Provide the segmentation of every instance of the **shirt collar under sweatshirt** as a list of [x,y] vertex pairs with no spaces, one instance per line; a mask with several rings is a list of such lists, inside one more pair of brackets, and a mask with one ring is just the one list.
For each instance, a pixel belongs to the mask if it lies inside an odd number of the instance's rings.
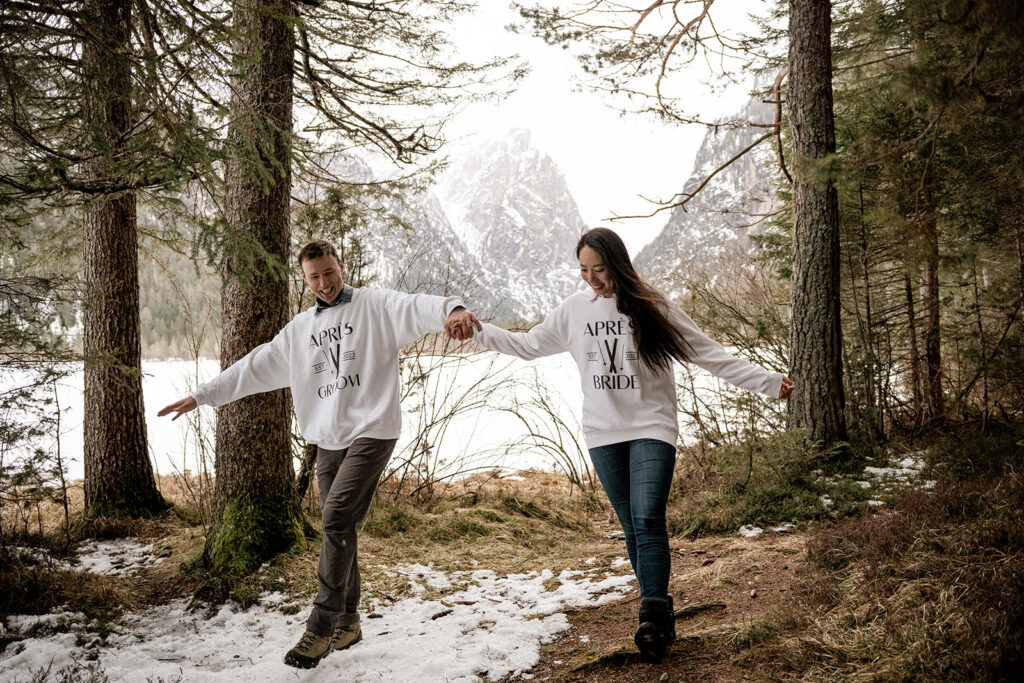
[[333,303],[328,303],[315,296],[316,306],[315,316],[323,311],[338,305],[351,302],[353,293],[353,288],[348,285],[344,285],[339,295]]

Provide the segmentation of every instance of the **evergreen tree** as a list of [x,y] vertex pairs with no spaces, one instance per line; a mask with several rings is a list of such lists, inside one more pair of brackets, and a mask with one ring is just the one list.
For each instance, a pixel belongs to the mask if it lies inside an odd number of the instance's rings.
[[794,249],[790,372],[798,389],[790,400],[790,424],[807,429],[811,441],[830,445],[846,439],[842,369],[842,338],[839,305],[839,255],[838,198],[831,176],[836,146],[832,102],[831,7],[829,0],[791,0],[789,12],[789,128],[794,160],[793,205],[793,237]]
[[[984,421],[996,404],[1004,411],[1020,393],[1019,347],[1008,343],[1020,335],[1020,260],[1017,248],[1020,202],[1016,199],[1023,153],[1020,138],[1009,131],[1021,127],[1021,81],[1013,66],[1022,62],[1022,9],[995,2],[937,4],[913,1],[889,4],[865,3],[846,8],[836,44],[840,74],[837,85],[840,150],[844,178],[842,183],[843,245],[851,290],[843,299],[859,323],[847,336],[855,349],[849,358],[865,381],[856,390],[852,414],[861,416],[872,384],[887,425],[914,429],[939,425],[951,417],[950,409],[966,417],[977,409]],[[867,300],[878,302],[866,318]]]
[[[148,455],[141,383],[141,362],[136,217],[136,195],[131,189],[96,197],[84,206],[84,343],[85,365],[84,437],[85,504],[88,515],[149,516],[162,510],[166,506],[156,486]],[[124,141],[134,122],[131,104],[131,63],[128,57],[132,4],[127,0],[86,0],[83,7],[82,86],[84,124],[97,155],[87,165],[88,180],[98,184],[116,178],[118,167],[129,152]]]
[[[262,263],[228,255],[223,263],[221,365],[224,370],[255,347],[271,340],[288,320],[288,283],[280,269],[289,261],[293,66],[295,37],[295,17],[291,0],[237,0],[233,3],[234,61],[225,185],[225,223],[233,241],[262,256]],[[220,408],[217,420],[215,513],[214,526],[207,540],[205,555],[214,572],[244,574],[256,569],[265,559],[301,541],[302,537],[294,491],[290,439],[289,400],[284,389],[246,397]],[[249,150],[258,150],[259,165],[254,165]]]
[[[149,192],[153,198],[176,195],[183,183],[207,173],[214,157],[207,151],[208,130],[196,125],[194,101],[195,45],[208,54],[215,21],[199,32],[188,21],[199,15],[210,17],[191,6],[184,9],[128,0],[90,0],[72,3],[28,2],[4,4],[0,17],[4,29],[0,50],[0,70],[4,95],[0,110],[4,164],[0,172],[0,196],[5,206],[19,208],[3,217],[13,231],[44,221],[60,225],[57,236],[63,246],[81,244],[81,292],[85,371],[84,455],[87,514],[151,515],[165,506],[157,491],[150,466],[142,411],[136,217],[138,193]],[[81,229],[67,229],[65,221],[79,224]]]

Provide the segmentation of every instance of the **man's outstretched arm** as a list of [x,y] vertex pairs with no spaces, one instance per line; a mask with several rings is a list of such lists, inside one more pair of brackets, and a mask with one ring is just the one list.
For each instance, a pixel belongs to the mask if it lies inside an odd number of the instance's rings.
[[200,385],[189,396],[168,405],[159,411],[158,416],[174,413],[172,421],[202,405],[220,406],[246,396],[287,387],[289,383],[288,341],[286,327],[269,342],[258,346],[208,382]]

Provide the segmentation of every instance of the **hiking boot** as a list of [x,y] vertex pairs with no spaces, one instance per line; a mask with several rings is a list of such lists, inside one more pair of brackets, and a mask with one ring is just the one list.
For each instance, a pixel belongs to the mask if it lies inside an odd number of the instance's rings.
[[307,629],[297,645],[288,651],[284,659],[285,664],[293,667],[307,669],[316,667],[320,660],[331,652],[332,636],[320,636]]
[[642,661],[655,662],[661,661],[670,644],[676,639],[672,596],[665,599],[659,598],[642,598],[639,616],[639,625],[634,636],[634,641],[640,651]]
[[332,651],[343,650],[359,642],[362,638],[360,625],[359,621],[355,623],[335,628],[333,634],[331,645]]

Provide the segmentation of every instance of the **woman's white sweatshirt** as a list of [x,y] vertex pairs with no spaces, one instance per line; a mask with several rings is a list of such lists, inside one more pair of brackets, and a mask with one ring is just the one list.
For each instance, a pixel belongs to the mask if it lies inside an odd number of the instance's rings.
[[[541,323],[524,333],[515,333],[487,324],[473,338],[487,348],[528,360],[569,351],[579,368],[583,393],[583,430],[589,448],[643,438],[651,438],[675,444],[678,432],[675,376],[672,372],[651,373],[638,358],[630,318],[618,312],[615,297],[597,297],[591,292],[580,292],[568,298]],[[686,313],[670,302],[668,309],[669,319],[682,333],[692,350],[692,361],[718,377],[744,389],[778,397],[783,377],[781,373],[769,371],[729,354],[721,345],[707,337]]]
[[332,451],[347,448],[357,438],[398,439],[401,425],[398,350],[429,332],[441,331],[449,313],[464,303],[458,298],[418,294],[412,295],[388,290],[344,287],[339,304],[319,311],[315,307],[298,314],[269,342],[259,346],[191,394],[199,405],[219,406],[252,394],[290,387],[298,425],[306,441]]

